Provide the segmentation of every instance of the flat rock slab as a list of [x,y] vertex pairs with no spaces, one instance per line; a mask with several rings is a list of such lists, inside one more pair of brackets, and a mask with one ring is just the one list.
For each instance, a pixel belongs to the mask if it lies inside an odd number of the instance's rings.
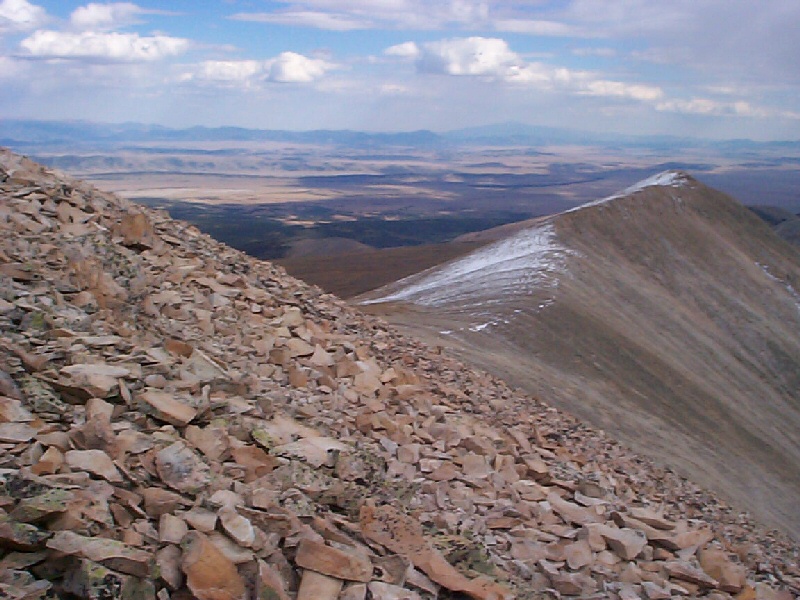
[[151,390],[142,393],[138,397],[139,401],[144,404],[144,408],[153,414],[155,418],[179,427],[186,426],[196,417],[197,413],[196,409],[176,399],[172,394],[159,391]]
[[296,561],[299,566],[343,580],[366,582],[371,581],[373,574],[373,566],[368,557],[354,552],[348,553],[320,542],[307,539],[303,539],[298,546]]
[[16,444],[28,442],[36,435],[37,431],[36,429],[23,423],[0,423],[0,443],[7,443]]
[[119,541],[110,539],[86,537],[69,531],[59,531],[54,534],[52,538],[47,541],[47,547],[69,555],[76,555],[105,565],[117,571],[139,577],[149,577],[151,570],[153,557],[150,552],[136,548]]
[[119,483],[123,481],[122,476],[110,457],[106,453],[101,450],[70,450],[65,453],[64,457],[67,464],[71,468],[75,470],[82,470],[103,478],[112,483]]
[[117,394],[120,378],[128,377],[131,373],[127,368],[100,363],[102,364],[77,364],[64,367],[59,372],[68,378],[61,383],[82,389],[93,397],[106,398]]

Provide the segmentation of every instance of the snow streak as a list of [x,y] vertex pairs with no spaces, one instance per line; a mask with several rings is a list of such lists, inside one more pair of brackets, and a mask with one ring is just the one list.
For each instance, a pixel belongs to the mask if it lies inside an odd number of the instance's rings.
[[393,287],[400,289],[380,298],[369,300],[368,303],[406,301],[426,306],[438,306],[457,303],[486,306],[503,303],[506,296],[512,295],[516,296],[530,294],[534,289],[552,287],[558,285],[554,275],[564,270],[569,251],[558,242],[552,223],[525,230],[448,264],[399,281]]
[[613,195],[581,205],[564,212],[572,212],[580,210],[584,208],[605,204],[612,200],[625,197],[650,187],[658,186],[671,187],[680,187],[687,184],[688,180],[686,175],[677,171],[664,171],[643,180]]

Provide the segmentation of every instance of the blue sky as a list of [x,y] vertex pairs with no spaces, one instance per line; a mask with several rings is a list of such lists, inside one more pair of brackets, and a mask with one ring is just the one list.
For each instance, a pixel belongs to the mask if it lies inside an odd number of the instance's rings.
[[0,0],[0,117],[152,122],[175,127],[231,125],[279,129],[443,130],[508,121],[609,132],[686,135],[717,138],[800,139],[800,2],[793,0],[259,0],[88,2],[65,0]]

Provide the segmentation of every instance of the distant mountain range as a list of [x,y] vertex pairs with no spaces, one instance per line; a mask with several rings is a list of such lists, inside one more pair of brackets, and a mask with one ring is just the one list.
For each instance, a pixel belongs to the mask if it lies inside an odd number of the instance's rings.
[[758,142],[744,139],[719,141],[669,136],[636,136],[600,133],[511,122],[462,129],[439,133],[427,130],[403,132],[371,132],[347,130],[319,130],[301,131],[271,130],[234,127],[193,127],[179,129],[150,124],[132,123],[109,124],[78,120],[56,121],[13,119],[0,119],[0,145],[15,146],[22,144],[33,146],[44,146],[71,143],[113,144],[137,142],[172,141],[268,141],[344,145],[351,147],[371,147],[394,146],[419,147],[458,145],[463,144],[516,145],[581,144],[644,147],[659,149],[690,148],[708,148],[733,153],[756,149],[787,150],[800,150],[800,141]]

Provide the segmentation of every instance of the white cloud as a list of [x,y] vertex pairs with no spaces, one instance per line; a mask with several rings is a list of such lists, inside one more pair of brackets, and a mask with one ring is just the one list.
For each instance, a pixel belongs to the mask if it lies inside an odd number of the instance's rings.
[[626,98],[647,102],[657,101],[664,96],[663,90],[659,87],[640,84],[630,84],[622,82],[597,79],[598,80],[590,80],[578,86],[579,93],[595,96],[615,97]]
[[23,40],[19,45],[30,57],[52,59],[83,59],[118,62],[154,61],[183,53],[190,46],[187,39],[158,35],[149,37],[142,37],[134,33],[107,33],[89,32],[75,33],[40,30]]
[[674,99],[659,103],[656,107],[658,111],[674,112],[690,114],[713,115],[720,115],[726,112],[730,113],[729,108],[729,104],[720,102],[706,98],[694,98],[690,100]]
[[385,27],[397,29],[439,29],[449,25],[461,27],[487,26],[489,15],[489,2],[485,0],[372,0],[295,0],[282,2],[288,5],[286,9],[268,13],[239,13],[230,18],[326,29],[343,30]]
[[638,58],[662,64],[671,64],[684,68],[688,72],[701,73],[708,79],[727,78],[752,85],[757,82],[769,85],[800,82],[800,72],[797,68],[797,58],[800,54],[800,37],[796,34],[800,21],[800,3],[795,0],[767,0],[760,2],[721,0],[671,0],[667,2],[654,2],[650,0],[572,0],[558,16],[566,21],[591,31],[597,36],[624,41],[636,41]]
[[745,101],[719,101],[707,98],[698,97],[687,100],[681,99],[668,100],[655,105],[658,111],[711,116],[716,116],[762,118],[773,118],[800,119],[800,114],[790,111],[772,109],[755,106]]
[[47,17],[45,10],[39,6],[32,4],[26,0],[3,0],[0,4],[0,33],[14,31],[24,31],[34,29],[44,23]]
[[534,62],[525,62],[517,52],[512,51],[505,40],[497,38],[470,37],[450,39],[424,43],[420,47],[412,41],[386,48],[385,54],[402,58],[416,58],[417,68],[419,72],[444,75],[482,77],[523,86],[528,86],[548,91],[564,91],[580,95],[615,98],[624,98],[644,102],[654,102],[663,98],[665,92],[658,86],[609,80],[589,71],[580,71]]
[[339,31],[347,31],[373,28],[373,23],[366,19],[341,14],[312,11],[297,10],[274,13],[238,13],[229,18],[236,20],[279,24],[284,25],[316,28],[324,30]]
[[[512,66],[505,75],[505,78],[508,82],[521,85],[529,85],[543,89],[553,89],[555,83],[558,78],[558,70],[547,67],[539,63],[532,63],[519,66]],[[563,69],[564,74],[569,72],[565,69]]]
[[199,65],[196,78],[206,81],[216,82],[237,83],[246,83],[264,72],[264,62],[253,60],[224,61],[214,60],[212,61],[205,61]]
[[505,77],[512,68],[521,66],[523,62],[519,56],[511,50],[504,40],[496,38],[471,37],[467,38],[458,38],[424,43],[418,59],[418,69],[423,72],[452,75],[461,75]]
[[284,52],[276,57],[264,61],[254,60],[211,60],[200,63],[181,75],[178,79],[183,82],[194,82],[211,84],[221,87],[236,87],[247,89],[260,87],[264,81],[279,83],[311,83],[319,80],[330,70],[337,66],[321,58],[313,58],[292,52]]
[[402,58],[416,59],[420,56],[421,52],[420,48],[414,41],[404,42],[390,47],[383,51],[386,56],[394,56]]
[[541,36],[574,37],[586,35],[580,29],[562,22],[547,20],[519,19],[497,19],[493,21],[494,30],[503,32],[527,34]]
[[84,30],[106,30],[129,24],[135,21],[135,16],[141,13],[143,9],[132,3],[125,2],[105,4],[93,3],[78,8],[71,14],[70,21],[74,27]]
[[267,79],[274,82],[285,83],[310,83],[322,77],[328,70],[335,68],[333,64],[321,59],[308,57],[292,52],[283,52],[277,57],[268,62],[267,73]]

